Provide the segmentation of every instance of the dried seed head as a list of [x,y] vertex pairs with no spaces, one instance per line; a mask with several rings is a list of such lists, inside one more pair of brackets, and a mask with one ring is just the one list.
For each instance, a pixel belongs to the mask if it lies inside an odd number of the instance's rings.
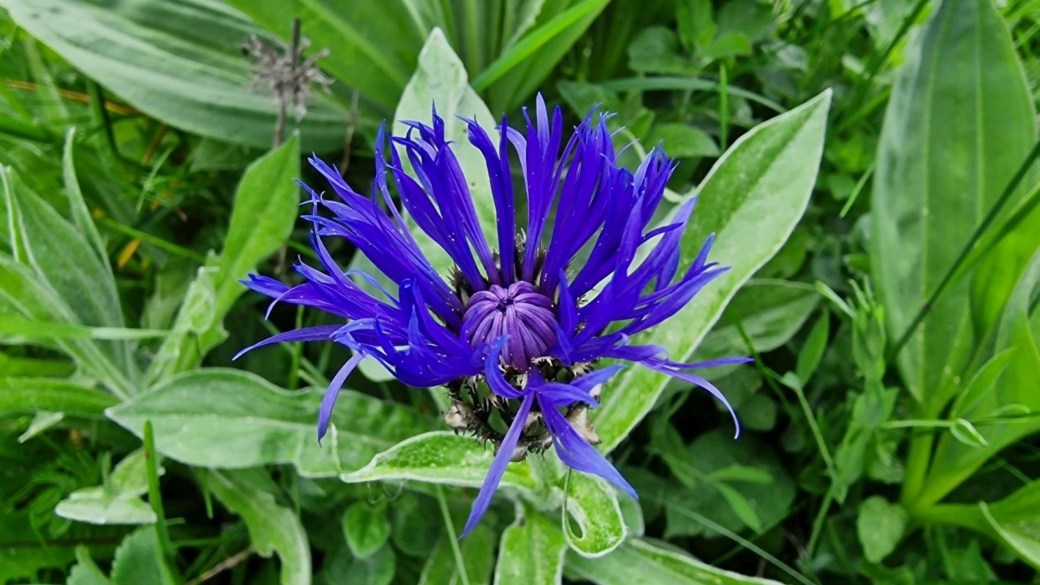
[[278,108],[295,108],[295,116],[298,123],[307,112],[307,103],[311,95],[311,85],[317,85],[326,91],[333,82],[332,78],[326,76],[316,65],[317,61],[327,56],[329,52],[326,47],[300,62],[300,57],[310,46],[310,39],[303,39],[295,49],[278,40],[273,45],[252,34],[243,46],[243,51],[256,65],[249,85],[250,89],[262,89],[271,95]]

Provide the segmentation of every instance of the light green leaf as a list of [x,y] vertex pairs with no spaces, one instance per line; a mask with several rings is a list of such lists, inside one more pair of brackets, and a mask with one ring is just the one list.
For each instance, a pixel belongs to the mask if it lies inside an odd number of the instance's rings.
[[[348,483],[379,481],[415,480],[430,483],[474,487],[481,487],[494,456],[493,449],[487,449],[472,437],[459,436],[447,431],[435,431],[412,437],[377,455],[363,468],[342,475],[341,480]],[[526,462],[512,463],[507,467],[500,486],[519,488],[530,491],[536,491],[539,483],[531,465]]]
[[81,545],[76,548],[76,554],[77,564],[72,567],[66,585],[112,585],[112,583],[104,573],[99,569],[90,556],[89,549],[85,546]]
[[38,411],[35,414],[29,426],[18,438],[18,443],[24,443],[41,434],[60,423],[64,418],[64,413],[58,412]]
[[825,310],[811,330],[798,356],[795,371],[803,385],[808,382],[816,370],[826,351],[829,334],[829,315]]
[[558,525],[548,519],[532,507],[524,506],[522,515],[518,513],[517,521],[503,532],[495,572],[494,585],[559,585],[562,581],[562,574],[564,557],[567,547],[565,539]]
[[[804,211],[818,170],[831,95],[828,91],[797,108],[760,125],[741,137],[718,161],[698,191],[698,203],[682,241],[683,261],[680,270],[691,263],[708,235],[715,231],[717,235],[711,258],[733,268],[712,283],[669,321],[636,338],[632,342],[660,344],[670,352],[671,359],[682,361],[689,358],[736,292],[748,278],[780,249]],[[604,390],[602,408],[596,411],[595,422],[597,431],[604,441],[602,448],[608,451],[616,447],[653,407],[668,381],[668,377],[634,366],[615,378]]]
[[350,505],[345,512],[342,521],[343,532],[348,546],[354,556],[362,559],[367,558],[380,549],[387,541],[390,535],[390,522],[385,506],[379,505],[374,506],[364,501],[359,501]]
[[627,535],[627,529],[615,490],[601,478],[570,470],[567,481],[567,495],[565,513],[563,519],[564,534],[571,549],[580,555],[591,558],[599,557],[609,553],[621,545]]
[[972,526],[1001,542],[1013,551],[1024,561],[1035,568],[1040,569],[1040,524],[1040,482],[1034,481],[999,502],[991,504],[980,502],[977,509],[966,506],[949,506],[956,509],[954,513],[963,520],[963,525]]
[[[902,336],[927,297],[933,292],[984,215],[988,212],[1036,139],[1036,125],[1031,97],[1008,30],[990,0],[944,1],[925,27],[916,46],[907,51],[890,98],[879,143],[871,217],[871,263],[892,340]],[[972,314],[969,308],[969,280],[963,279],[947,289],[899,356],[898,364],[905,383],[914,396],[924,402],[927,416],[936,416],[957,390],[967,355],[974,348]],[[980,334],[995,322],[1003,304],[1038,240],[1033,222],[1028,236],[1004,247],[1005,257],[992,256],[992,268],[979,270],[975,278],[985,290],[974,295],[976,325]]]
[[128,536],[120,545],[116,551],[111,573],[111,579],[114,585],[139,585],[145,583],[160,585],[176,585],[178,579],[172,575],[163,559],[156,531],[153,527],[145,527],[139,529]]
[[[152,508],[139,497],[148,491],[145,452],[139,449],[126,457],[115,467],[106,484],[102,486],[77,490],[56,506],[55,513],[59,516],[73,520],[94,524],[155,524],[156,515]],[[158,468],[161,475],[164,469]]]
[[568,554],[565,570],[569,578],[583,579],[599,585],[744,585],[748,584],[765,585],[780,585],[775,581],[745,576],[712,567],[668,546],[641,539],[630,539],[610,555],[595,559],[584,558],[576,554]]
[[291,392],[277,388],[254,374],[237,370],[207,368],[178,376],[107,411],[108,417],[138,435],[147,419],[153,422],[157,450],[166,456],[189,465],[217,468],[241,468],[280,463],[293,463],[302,475],[309,477],[328,477],[360,468],[374,456],[400,440],[433,425],[410,409],[347,390],[341,391],[333,417],[334,428],[321,447],[316,439],[316,421],[322,393],[315,390]]
[[893,552],[906,531],[909,521],[909,516],[906,510],[898,503],[890,503],[880,496],[872,496],[861,503],[856,522],[857,534],[864,551],[864,555],[867,561],[873,563],[879,563]]
[[648,148],[660,144],[669,157],[678,158],[713,157],[718,156],[719,148],[714,139],[704,131],[697,127],[681,123],[666,123],[653,126],[649,134],[643,142]]
[[[459,543],[469,585],[485,585],[490,582],[496,539],[496,534],[486,526],[480,525],[464,538]],[[424,566],[418,585],[461,585],[462,581],[451,543],[446,538],[442,538]]]
[[104,391],[63,380],[56,380],[40,378],[15,377],[13,378],[0,378],[0,416],[41,411],[62,412],[66,414],[94,418],[103,418],[105,408],[118,404],[119,400]]
[[[236,11],[213,0],[183,0],[176,3],[129,2],[101,4],[84,0],[0,0],[14,21],[89,76],[144,113],[179,129],[233,143],[266,147],[271,143],[277,111],[271,97],[248,87],[252,65],[242,54],[241,47],[249,35],[261,32]],[[320,151],[342,147],[348,111],[344,104],[335,104],[318,90],[302,123],[298,125],[308,148]],[[291,115],[287,127],[297,127]],[[288,27],[291,19],[286,19],[283,26]]]
[[112,327],[92,327],[65,322],[33,320],[11,315],[0,315],[0,336],[6,336],[37,340],[60,339],[85,339],[119,341],[160,338],[168,335],[169,331]]
[[297,516],[288,508],[278,505],[271,492],[278,489],[268,475],[261,469],[235,471],[199,471],[205,486],[231,511],[242,517],[248,528],[252,545],[261,556],[267,557],[276,552],[281,560],[280,582],[284,585],[311,585],[311,554],[306,533]]
[[218,318],[222,318],[245,289],[238,281],[246,276],[259,262],[272,254],[288,239],[297,216],[299,200],[298,187],[294,181],[300,177],[300,142],[294,135],[280,146],[256,160],[246,169],[236,190],[233,209],[220,260],[221,275],[217,287],[217,306]]
[[74,162],[74,150],[75,128],[69,128],[66,134],[65,144],[62,161],[62,168],[65,190],[69,200],[72,219],[74,224],[79,231],[84,234],[101,263],[112,279],[113,277],[104,242],[94,223],[82,193],[76,173]]

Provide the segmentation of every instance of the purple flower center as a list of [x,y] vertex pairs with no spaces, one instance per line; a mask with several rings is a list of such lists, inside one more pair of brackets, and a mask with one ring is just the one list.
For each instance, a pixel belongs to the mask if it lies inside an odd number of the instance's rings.
[[463,318],[462,335],[473,348],[492,342],[507,334],[509,338],[503,349],[502,356],[507,364],[523,371],[527,371],[533,359],[543,356],[548,348],[556,342],[555,319],[552,300],[538,291],[535,286],[527,282],[516,282],[506,287],[492,284],[488,290],[476,292],[471,298]]

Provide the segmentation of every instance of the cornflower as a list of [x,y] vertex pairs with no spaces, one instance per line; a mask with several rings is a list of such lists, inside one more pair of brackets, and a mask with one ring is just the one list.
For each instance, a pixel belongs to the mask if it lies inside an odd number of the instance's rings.
[[[526,132],[511,129],[504,117],[496,141],[473,120],[466,120],[468,139],[485,161],[497,218],[495,234],[484,234],[462,168],[445,134],[445,121],[433,111],[432,126],[408,121],[406,136],[391,138],[387,164],[385,128],[379,130],[375,153],[375,176],[369,198],[354,191],[335,170],[314,156],[309,160],[337,195],[334,201],[304,186],[312,196],[312,244],[322,269],[300,263],[295,266],[305,282],[291,287],[265,276],[249,275],[246,286],[279,302],[318,308],[347,322],[285,331],[243,351],[279,342],[334,341],[354,351],[327,388],[318,416],[318,441],[325,435],[339,390],[361,360],[373,358],[403,383],[416,387],[446,386],[453,403],[444,418],[449,427],[494,443],[497,451],[462,534],[474,529],[487,509],[509,462],[552,447],[569,468],[599,476],[636,498],[635,490],[594,446],[599,441],[586,411],[597,406],[602,385],[625,366],[596,367],[604,360],[632,362],[704,388],[727,406],[740,433],[735,413],[721,391],[691,370],[748,361],[736,357],[692,364],[671,361],[662,346],[631,344],[632,337],[672,317],[726,268],[707,262],[713,235],[680,275],[680,242],[694,205],[692,198],[681,205],[666,226],[649,229],[674,167],[659,147],[652,149],[634,172],[619,167],[605,116],[591,112],[563,144],[563,115],[558,107],[550,114],[539,95],[533,121],[525,108]],[[327,236],[347,239],[398,287],[395,295],[371,275],[357,270],[344,271],[335,263],[322,240]],[[455,266],[449,275],[439,275],[420,247],[391,195],[390,179],[409,218],[449,255]],[[518,155],[526,205],[518,207],[508,149]],[[518,228],[516,216],[526,216],[525,231]],[[405,173],[404,156],[414,173]],[[361,281],[380,293],[369,294]]]

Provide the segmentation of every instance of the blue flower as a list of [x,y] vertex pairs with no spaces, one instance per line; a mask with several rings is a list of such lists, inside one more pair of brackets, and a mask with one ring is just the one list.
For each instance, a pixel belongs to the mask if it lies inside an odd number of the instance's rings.
[[[668,225],[648,230],[674,167],[659,149],[653,149],[634,173],[619,167],[604,116],[589,114],[564,144],[562,112],[556,107],[551,117],[539,95],[534,122],[525,111],[526,133],[509,128],[503,119],[497,142],[473,120],[467,120],[468,138],[485,159],[497,217],[497,234],[483,234],[467,180],[445,134],[445,122],[433,111],[433,126],[411,121],[406,136],[392,138],[387,164],[383,128],[376,139],[375,177],[369,198],[349,187],[337,171],[315,157],[309,161],[325,177],[337,197],[334,201],[310,190],[314,212],[303,217],[313,223],[312,244],[322,268],[297,264],[304,283],[291,287],[264,276],[250,275],[246,286],[277,301],[313,307],[343,319],[347,324],[311,327],[278,334],[243,351],[278,342],[334,341],[355,351],[333,379],[319,408],[318,440],[326,433],[336,398],[345,380],[362,359],[375,359],[403,383],[417,387],[446,386],[454,404],[444,418],[450,427],[493,441],[498,450],[463,533],[468,533],[484,514],[509,462],[553,446],[562,461],[575,470],[598,475],[635,497],[635,490],[591,444],[600,442],[588,420],[587,408],[596,407],[601,386],[623,366],[595,367],[602,359],[628,361],[706,388],[735,414],[721,392],[691,369],[747,361],[737,357],[690,365],[669,360],[663,347],[629,343],[632,337],[666,320],[683,308],[700,290],[727,269],[707,262],[712,237],[680,275],[680,242],[695,202],[683,203]],[[365,272],[341,270],[324,246],[323,237],[345,237],[397,286],[396,297]],[[391,179],[407,216],[449,255],[456,267],[450,275],[439,274],[419,247],[391,196]],[[517,205],[508,153],[511,146],[520,162],[526,205]],[[371,295],[356,279],[365,281],[381,294]],[[517,211],[527,216],[522,229],[516,224]],[[404,172],[404,155],[414,174]]]

